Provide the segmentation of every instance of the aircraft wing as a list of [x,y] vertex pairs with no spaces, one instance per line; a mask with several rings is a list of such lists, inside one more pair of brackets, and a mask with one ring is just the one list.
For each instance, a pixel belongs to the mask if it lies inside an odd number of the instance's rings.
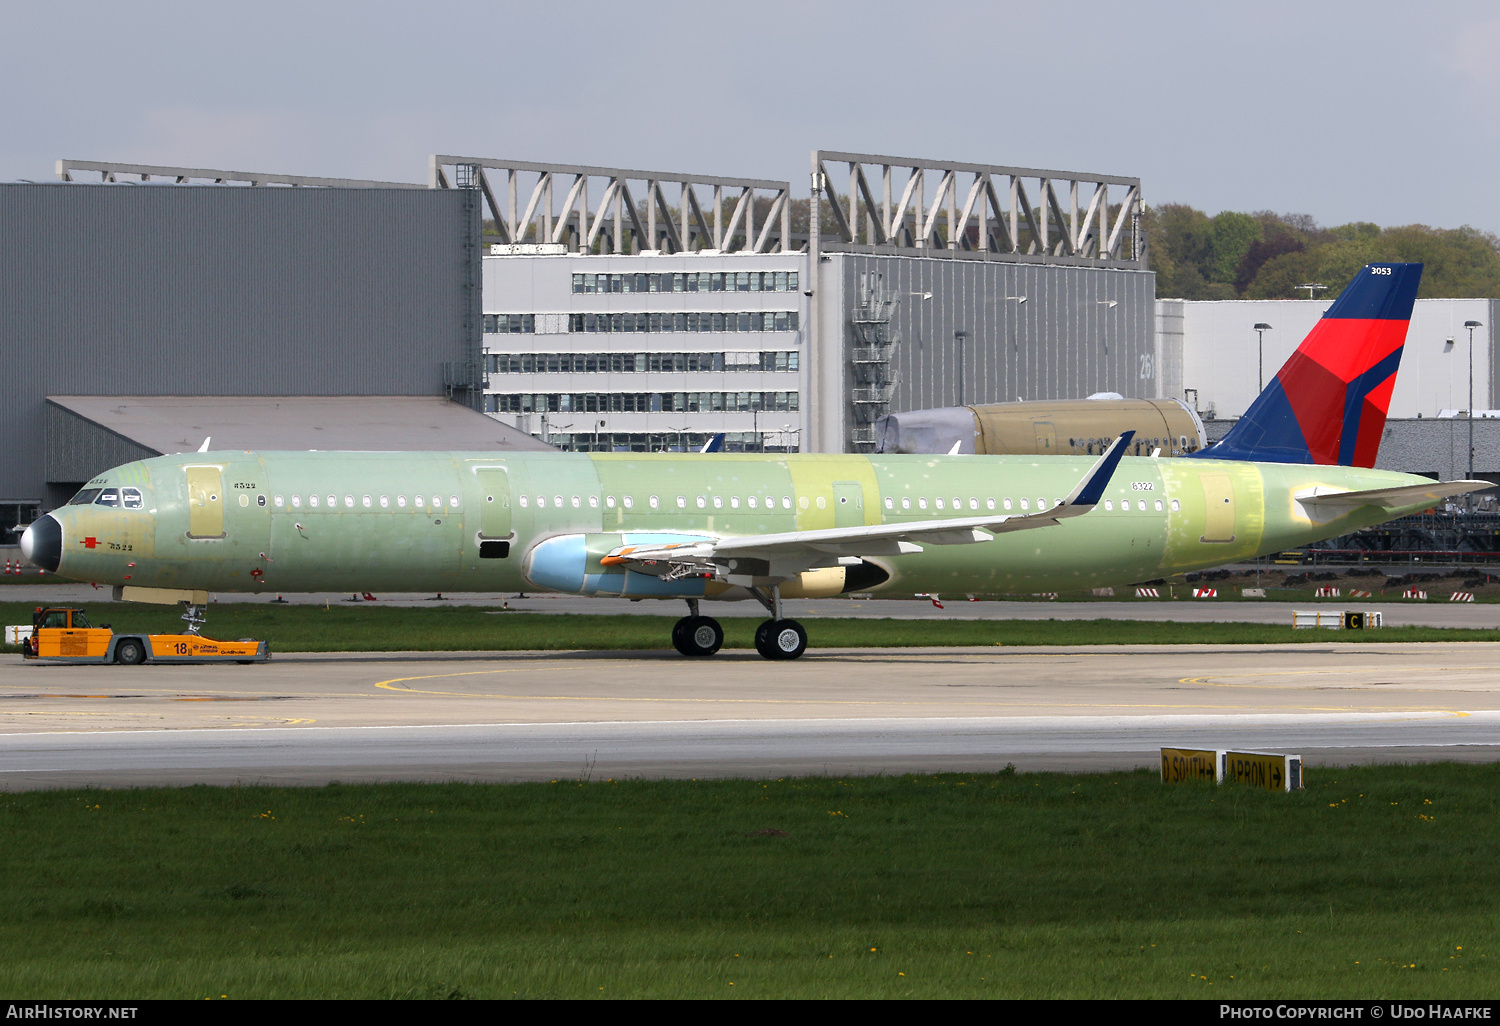
[[834,564],[841,558],[921,552],[923,544],[967,544],[991,541],[999,533],[1057,525],[1060,521],[1085,514],[1095,508],[1134,435],[1127,431],[1111,445],[1072,491],[1053,508],[1021,515],[1009,514],[918,521],[714,539],[658,546],[621,546],[600,560],[604,566],[618,566],[671,579],[710,571],[722,576],[790,578],[807,569]]
[[1295,496],[1299,503],[1318,512],[1339,515],[1352,509],[1368,505],[1391,509],[1423,503],[1435,503],[1454,496],[1496,487],[1489,482],[1460,480],[1419,485],[1349,491],[1328,490],[1321,487]]

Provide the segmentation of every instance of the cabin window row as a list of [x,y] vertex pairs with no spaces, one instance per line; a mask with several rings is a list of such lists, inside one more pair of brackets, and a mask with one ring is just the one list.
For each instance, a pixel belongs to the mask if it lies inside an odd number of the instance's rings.
[[[699,510],[718,509],[770,511],[778,509],[789,511],[793,509],[793,498],[787,494],[783,496],[750,494],[746,496],[734,495],[695,496],[691,499],[684,495],[666,498],[651,494],[644,499],[644,507],[654,511],[663,508],[683,510],[694,508]],[[531,495],[518,495],[518,505],[523,508],[545,509],[550,507],[580,509],[586,504],[589,508],[598,509],[602,503],[599,496],[591,495],[586,498],[572,494],[570,501],[557,494],[550,498],[544,494]],[[638,502],[634,495],[605,495],[602,500],[604,508],[634,510]],[[818,509],[826,508],[827,500],[820,496],[816,501]],[[804,496],[800,501],[801,508],[809,509],[809,500]]]
[[[967,511],[998,510],[1042,511],[1060,505],[1063,500],[1038,497],[1034,501],[1028,497],[1003,499],[970,497],[955,496],[951,498],[904,497],[899,500],[901,511],[928,510],[962,512],[967,504]],[[676,510],[741,509],[742,498],[738,495],[698,495],[692,498],[679,494],[674,500]],[[585,498],[573,494],[570,504],[560,494],[551,497],[551,507],[600,508],[600,496],[592,495]],[[779,507],[776,495],[749,495],[744,498],[744,507],[753,510],[772,510]],[[635,509],[635,497],[628,495],[618,498],[609,494],[603,498],[603,505],[610,510],[619,506],[627,510]],[[517,497],[521,508],[548,508],[549,498],[542,493],[532,497],[524,494]],[[796,507],[806,510],[814,506],[820,510],[828,508],[828,498],[802,496],[797,500]],[[1158,512],[1166,511],[1163,500],[1135,500],[1135,508],[1146,513],[1150,502]],[[652,510],[673,506],[655,494],[646,498],[646,506]],[[780,499],[780,509],[793,510],[793,497],[784,494]],[[885,497],[885,510],[894,511],[898,502],[894,497]],[[1120,500],[1121,511],[1131,511],[1132,501]],[[1170,505],[1173,512],[1180,511],[1180,501],[1172,498]],[[1105,509],[1115,510],[1115,500],[1105,500]]]
[[495,394],[485,395],[485,411],[492,413],[612,412],[712,412],[799,411],[799,392],[678,392],[672,393]]
[[568,332],[575,333],[753,332],[798,331],[799,317],[797,311],[705,312],[673,313],[569,313]]
[[573,274],[571,291],[576,294],[605,293],[757,292],[794,292],[798,290],[799,273],[795,271],[753,271],[745,272],[628,273],[622,274]]
[[[1049,503],[1045,498],[1039,497],[1033,500],[1026,496],[1016,499],[1008,497],[999,499],[988,497],[982,500],[977,497],[967,497],[967,504],[962,496],[955,496],[950,499],[946,497],[903,497],[898,500],[901,512],[934,510],[971,511],[1013,511],[1017,509],[1023,512],[1034,510],[1041,511],[1061,505],[1062,500],[1056,498]],[[1131,499],[1123,499],[1118,502],[1122,511],[1130,511],[1135,508],[1142,512],[1149,511],[1148,500],[1136,500],[1133,507]],[[897,507],[898,499],[889,496],[884,499],[885,510],[894,511]],[[1103,504],[1106,511],[1114,511],[1116,507],[1115,499],[1106,499]],[[1177,512],[1181,509],[1179,500],[1173,498],[1169,503],[1172,511]],[[1154,500],[1155,511],[1165,512],[1164,501]]]
[[[300,494],[275,494],[270,502],[273,507],[299,509],[303,508],[337,510],[374,509],[410,509],[416,512],[435,512],[456,510],[461,503],[458,495],[447,496],[437,495],[391,495],[322,493],[304,496]],[[240,494],[240,506],[249,505],[249,495]],[[259,505],[265,506],[265,495],[256,497]]]
[[488,354],[488,372],[492,374],[519,373],[616,373],[746,371],[777,372],[799,371],[800,355],[797,351],[769,351],[765,352],[555,353]]

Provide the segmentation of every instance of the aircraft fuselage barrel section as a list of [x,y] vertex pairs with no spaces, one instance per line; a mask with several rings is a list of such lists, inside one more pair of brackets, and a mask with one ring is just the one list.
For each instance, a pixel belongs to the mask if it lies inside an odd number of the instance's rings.
[[[322,590],[507,591],[540,588],[584,594],[692,598],[743,598],[751,593],[726,579],[773,582],[773,571],[750,560],[724,574],[649,574],[600,562],[621,547],[1011,514],[1023,516],[1062,502],[1094,464],[1089,457],[661,454],[563,454],[212,452],[160,457],[119,467],[96,478],[30,537],[33,561],[68,578],[112,585],[266,593]],[[1341,534],[1408,511],[1364,506],[1331,513],[1311,510],[1295,498],[1312,492],[1399,487],[1423,481],[1407,475],[1360,468],[1125,457],[1093,511],[1055,524],[964,544],[876,545],[857,558],[829,554],[820,565],[782,581],[784,597],[857,591],[1022,593],[1128,584],[1239,560]]]

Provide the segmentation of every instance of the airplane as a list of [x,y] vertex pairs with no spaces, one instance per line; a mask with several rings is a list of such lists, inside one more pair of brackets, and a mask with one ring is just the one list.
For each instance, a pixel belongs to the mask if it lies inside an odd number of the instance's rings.
[[1371,468],[1421,273],[1421,264],[1372,264],[1355,277],[1247,414],[1216,447],[1184,459],[1125,456],[1132,435],[1121,434],[1100,457],[936,455],[760,454],[260,452],[225,451],[170,455],[129,463],[95,477],[67,504],[35,520],[21,539],[26,559],[65,578],[116,586],[119,598],[187,604],[186,618],[200,623],[208,592],[548,590],[581,595],[685,600],[689,611],[673,628],[673,646],[685,656],[710,656],[724,643],[721,624],[700,610],[704,600],[754,599],[770,614],[756,631],[755,648],[767,659],[795,659],[808,647],[807,631],[784,613],[784,599],[850,593],[1031,593],[1134,584],[1308,544],[1428,508],[1446,497],[1491,487],[1479,481],[1440,482]]

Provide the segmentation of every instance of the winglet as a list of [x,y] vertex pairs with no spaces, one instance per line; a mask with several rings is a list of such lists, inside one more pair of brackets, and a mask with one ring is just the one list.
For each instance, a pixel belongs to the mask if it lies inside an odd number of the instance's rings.
[[1098,460],[1085,477],[1064,502],[1062,506],[1092,507],[1098,503],[1132,440],[1135,432],[1128,429],[1120,435]]
[[725,437],[725,433],[719,432],[713,435],[703,446],[699,451],[701,454],[721,452]]
[[209,451],[209,445],[211,440],[211,436],[206,436],[203,442],[198,449],[197,452],[202,453]]

